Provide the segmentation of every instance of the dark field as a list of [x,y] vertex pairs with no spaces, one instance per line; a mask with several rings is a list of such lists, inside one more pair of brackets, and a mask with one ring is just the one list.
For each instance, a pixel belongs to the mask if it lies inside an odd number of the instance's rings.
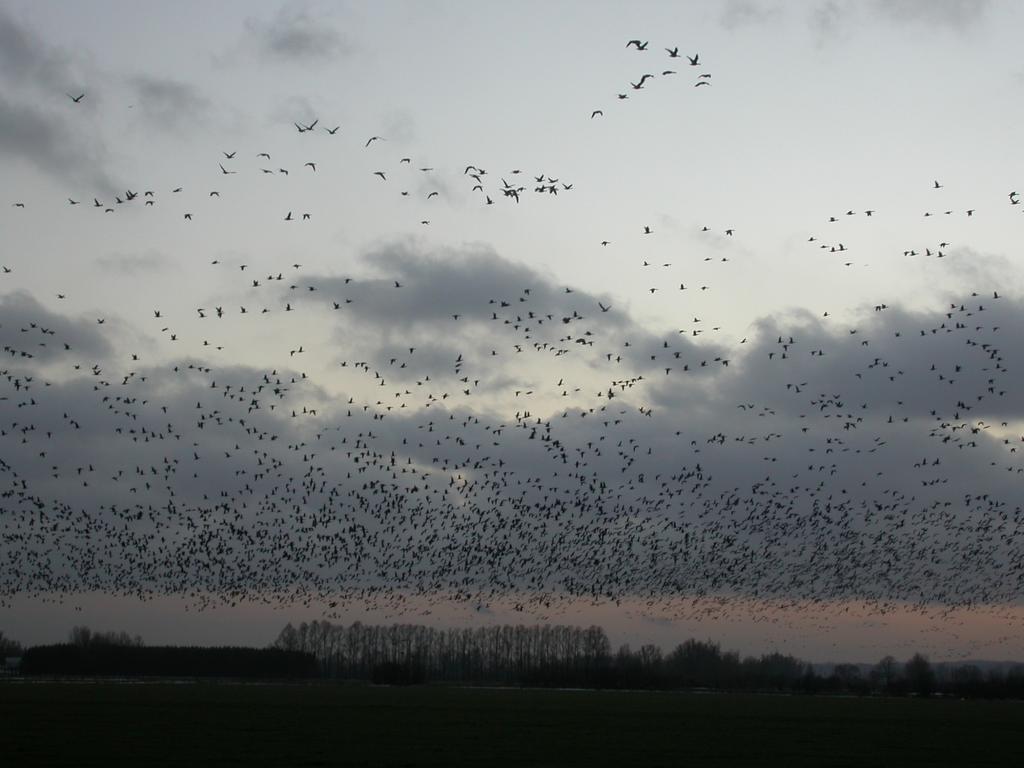
[[47,683],[0,683],[0,765],[165,765],[384,766],[541,766],[593,765],[664,766],[783,765],[787,766],[1012,765],[1021,754],[1020,736],[1024,731],[1024,704],[1001,702],[697,694],[302,685]]

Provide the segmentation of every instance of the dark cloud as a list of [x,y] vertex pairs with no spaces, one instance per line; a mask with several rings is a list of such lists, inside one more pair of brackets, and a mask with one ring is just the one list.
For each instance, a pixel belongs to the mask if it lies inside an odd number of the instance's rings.
[[42,111],[24,101],[14,102],[0,95],[0,154],[7,155],[9,159],[26,163],[47,175],[64,183],[69,183],[80,189],[85,186],[87,193],[110,194],[118,188],[105,171],[106,150],[98,141],[85,138],[83,132],[74,130],[67,116],[53,111]]
[[65,91],[76,87],[76,77],[69,57],[53,49],[35,32],[19,24],[17,20],[0,7],[0,76],[17,86],[31,86],[50,93],[55,97],[64,97]]
[[[1024,303],[1006,298],[993,299],[991,290],[986,295],[963,298],[947,306],[947,313],[911,312],[891,306],[840,325],[806,317],[802,322],[761,321],[755,341],[719,384],[721,393],[739,402],[762,401],[768,392],[786,396],[771,398],[772,406],[793,412],[795,405],[806,412],[821,393],[834,394],[863,411],[862,404],[877,419],[909,417],[926,420],[933,412],[940,419],[952,419],[958,411],[965,420],[975,411],[985,418],[1016,419],[1024,418],[1024,394],[1015,391],[1002,356],[1007,352],[1007,340],[1024,331]],[[793,389],[806,381],[801,398]]]
[[[389,244],[366,254],[362,262],[377,276],[359,277],[347,285],[343,277],[310,277],[309,282],[318,286],[322,299],[333,300],[355,297],[350,309],[351,319],[358,323],[403,330],[439,325],[445,330],[453,330],[453,315],[458,314],[461,323],[489,325],[509,318],[534,316],[557,325],[562,317],[571,316],[573,311],[588,317],[602,314],[598,306],[600,298],[582,291],[567,292],[533,269],[510,261],[486,247],[444,248],[424,254],[407,244]],[[604,314],[604,322],[614,325],[626,322],[625,316],[618,310]]]
[[151,125],[171,133],[181,133],[210,118],[212,103],[193,85],[171,79],[147,76],[137,76],[131,80],[131,86],[134,90],[139,114]]
[[[737,410],[730,401],[756,371],[718,372],[713,391],[647,417],[629,402],[646,398],[638,392],[588,411],[572,408],[551,417],[503,419],[452,406],[401,415],[346,402],[307,416],[306,407],[324,402],[296,373],[239,368],[221,370],[179,360],[172,368],[143,369],[125,385],[97,388],[88,377],[32,397],[34,430],[22,442],[9,436],[5,460],[18,468],[18,480],[45,498],[75,499],[66,512],[43,503],[56,531],[24,538],[18,557],[28,563],[48,546],[69,557],[67,568],[90,562],[67,583],[112,591],[210,590],[238,597],[238,590],[342,594],[376,585],[398,590],[448,583],[448,573],[468,592],[493,590],[497,571],[505,588],[563,592],[602,586],[599,594],[693,595],[720,594],[803,598],[940,599],[948,575],[967,593],[982,589],[1005,595],[1000,566],[1016,545],[984,531],[985,504],[961,498],[981,483],[986,494],[1012,493],[1012,482],[978,481],[985,463],[1003,458],[991,441],[966,450],[936,442],[916,424],[872,425],[850,431],[814,406],[811,386],[806,395],[813,418]],[[5,587],[40,588],[39,577],[17,563],[7,572]],[[822,364],[843,367],[846,357],[834,348],[840,334],[823,333],[834,341]],[[400,540],[390,527],[400,514],[411,515],[418,525],[402,527]],[[971,549],[958,548],[951,532],[969,533]],[[993,558],[965,572],[963,556]],[[761,399],[786,397],[767,381]],[[759,357],[771,343],[766,339],[751,353]],[[488,494],[488,507],[477,507],[480,492]],[[922,562],[935,572],[922,581]],[[21,521],[20,506],[6,519]],[[75,540],[87,529],[92,541]],[[330,553],[337,542],[346,556]],[[272,534],[273,546],[257,544]],[[938,478],[946,485],[921,486]],[[451,571],[453,556],[464,565]]]
[[[996,514],[1017,497],[1024,445],[1009,431],[1024,418],[1024,397],[1012,384],[1012,340],[1024,332],[1024,303],[987,293],[926,312],[878,306],[843,324],[797,312],[763,320],[745,344],[729,347],[671,330],[661,335],[644,329],[618,307],[601,313],[595,295],[565,287],[484,247],[421,251],[408,244],[385,246],[364,256],[369,278],[304,277],[317,289],[295,309],[334,318],[330,352],[350,362],[343,380],[323,389],[293,370],[211,366],[197,358],[137,370],[130,361],[44,388],[21,373],[0,381],[3,396],[17,402],[32,430],[6,433],[0,480],[23,490],[11,522],[45,509],[59,523],[55,533],[38,533],[19,558],[56,548],[74,564],[97,561],[81,578],[89,588],[184,592],[350,595],[361,589],[587,594],[593,597],[720,595],[752,598],[904,600],[953,603],[979,593],[1006,598],[1018,588],[1004,572],[1021,547]],[[41,310],[24,295],[4,300],[4,320],[27,321]],[[15,591],[40,587],[35,570],[13,568]],[[482,399],[475,378],[499,379],[504,398]],[[88,506],[92,541],[74,541]]]
[[[586,380],[604,367],[602,386],[619,374],[602,365],[611,361],[622,370],[661,371],[666,364],[699,368],[701,361],[711,361],[722,352],[712,344],[696,347],[694,337],[671,331],[662,338],[640,327],[608,298],[560,285],[532,269],[509,261],[486,247],[445,248],[424,252],[409,244],[391,244],[365,254],[363,262],[372,275],[348,277],[309,275],[298,288],[316,287],[316,301],[330,307],[335,339],[359,359],[372,361],[396,381],[409,381],[453,370],[459,360],[460,376],[467,376],[487,391],[524,389],[521,377],[534,377],[558,359],[574,370],[574,377]],[[295,299],[295,294],[286,288],[281,300]]]
[[374,369],[385,372],[388,377],[403,382],[429,377],[437,379],[453,371],[461,355],[468,354],[465,340],[460,338],[450,338],[445,341],[432,339],[427,335],[418,335],[413,340],[406,338],[372,346],[367,350]]
[[[0,8],[0,76],[9,87],[0,96],[0,153],[30,165],[56,180],[73,183],[77,188],[86,187],[89,193],[111,194],[116,188],[105,169],[107,151],[101,140],[78,127],[78,123],[92,113],[97,97],[81,85],[84,79],[77,71],[78,67],[71,57],[51,47],[37,34]],[[72,103],[69,94],[76,96],[86,91],[86,98],[79,104]]]
[[30,361],[47,363],[62,359],[74,361],[104,362],[112,353],[112,347],[94,318],[71,319],[48,310],[29,294],[20,291],[0,296],[0,339],[7,359],[26,364]]

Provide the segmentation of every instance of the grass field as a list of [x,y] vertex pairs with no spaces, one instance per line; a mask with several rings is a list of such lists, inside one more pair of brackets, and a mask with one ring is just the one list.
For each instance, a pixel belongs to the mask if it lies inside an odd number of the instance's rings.
[[1008,702],[615,692],[310,685],[50,683],[0,682],[0,765],[81,766],[97,765],[380,766],[724,766],[728,765],[833,766],[1004,766],[1018,764],[1024,727],[1024,703]]

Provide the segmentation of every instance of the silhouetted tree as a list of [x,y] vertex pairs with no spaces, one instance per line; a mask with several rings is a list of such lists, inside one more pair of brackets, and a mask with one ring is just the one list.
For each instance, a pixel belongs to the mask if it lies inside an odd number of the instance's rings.
[[69,643],[72,645],[82,647],[88,646],[91,642],[92,634],[91,630],[86,626],[74,626],[69,634]]
[[751,657],[743,660],[742,667],[747,687],[768,688],[779,690],[793,689],[802,678],[804,673],[804,668],[802,663],[794,657],[775,652],[756,658]]
[[2,660],[7,657],[14,657],[22,655],[23,649],[20,643],[4,635],[3,631],[0,631],[0,665],[2,665]]
[[284,650],[293,651],[298,649],[299,645],[297,632],[290,622],[282,629],[282,630],[272,646]]
[[117,632],[112,631],[102,632],[95,632],[86,626],[74,626],[69,634],[69,643],[76,646],[105,645],[128,647],[140,647],[144,645],[143,638],[139,635],[132,636],[123,631]]
[[685,687],[723,687],[728,684],[729,678],[734,677],[738,671],[739,659],[733,655],[723,655],[718,644],[690,639],[677,646],[667,657],[666,664],[675,685]]
[[890,655],[886,655],[877,663],[872,671],[872,676],[880,687],[885,691],[892,691],[895,684],[899,676],[899,665],[895,658]]
[[858,691],[861,687],[863,682],[861,676],[860,668],[855,664],[843,663],[845,664],[838,664],[834,667],[832,675],[836,682],[838,689],[846,691]]
[[[950,690],[957,695],[965,697],[975,697],[983,694],[983,690],[986,686],[985,677],[980,668],[975,665],[963,665],[953,669],[950,674]],[[994,683],[993,688],[998,687],[999,683],[1003,682],[1000,676],[993,675],[990,679]]]
[[917,652],[904,666],[904,671],[910,690],[920,695],[929,696],[935,689],[935,673],[927,657]]

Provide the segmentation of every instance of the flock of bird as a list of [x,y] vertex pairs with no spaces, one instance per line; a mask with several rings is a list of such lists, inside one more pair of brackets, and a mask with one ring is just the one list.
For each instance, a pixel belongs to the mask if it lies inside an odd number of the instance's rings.
[[[629,91],[638,91],[644,89],[647,81],[659,77],[667,77],[677,75],[679,71],[671,69],[663,69],[660,74],[652,73],[642,73],[635,82],[629,79],[629,88],[624,92],[616,93],[617,100],[621,101],[629,98]],[[638,39],[633,39],[627,42],[626,47],[631,48],[640,53],[648,52],[649,41],[642,41]],[[694,87],[710,86],[712,75],[707,72],[701,72],[694,83]],[[678,45],[672,48],[663,48],[669,59],[674,60],[681,58]],[[685,54],[689,66],[694,67],[701,66],[699,52],[693,55]],[[591,119],[604,116],[604,109],[596,109],[591,112]]]
[[[383,276],[312,275],[298,263],[209,265],[233,271],[239,306],[165,295],[150,316],[128,322],[161,339],[166,356],[147,364],[136,350],[119,349],[102,316],[85,325],[19,290],[19,264],[4,264],[0,294],[0,605],[20,594],[72,602],[82,593],[187,596],[198,607],[227,603],[305,604],[337,616],[352,603],[419,614],[455,602],[483,609],[495,603],[543,617],[571,603],[621,603],[693,616],[757,603],[761,621],[776,621],[772,607],[866,601],[878,613],[1014,604],[1024,583],[1020,495],[1024,435],[1013,434],[1013,334],[1022,306],[989,287],[926,316],[908,314],[881,300],[861,326],[835,334],[820,323],[787,328],[771,324],[734,345],[712,340],[721,327],[698,315],[667,334],[642,330],[610,302],[526,272],[525,284],[494,283],[492,296],[459,293],[457,284],[486,285],[487,265],[463,260],[440,266],[456,284],[443,307],[412,256],[382,262]],[[415,340],[347,350],[305,339],[260,368],[217,356],[243,323],[279,324],[289,312],[315,325],[381,323],[404,305],[418,307],[410,322],[428,329]],[[200,221],[202,198],[230,198],[231,184],[249,177],[330,172],[306,139],[345,134],[316,120],[293,122],[309,159],[288,169],[261,151],[246,164],[234,149],[211,161],[211,174],[224,185],[189,197],[185,186],[66,201],[110,215],[125,207],[175,206],[183,221]],[[573,190],[574,183],[546,172],[490,172],[474,161],[457,173],[480,204],[519,203],[529,192],[550,200]],[[434,168],[384,154],[388,137],[373,136],[352,150],[380,153],[380,168],[364,181],[369,191],[396,184],[400,196],[421,195],[424,205],[447,191],[432,184]],[[824,221],[807,246],[844,257],[855,248],[827,229],[857,218],[879,220],[886,212],[850,208]],[[302,367],[310,359],[329,360],[340,378],[320,386]],[[943,258],[952,245],[944,240],[904,248],[903,255]],[[310,221],[316,212],[285,202],[281,222]],[[711,290],[663,279],[649,293]],[[941,204],[924,215],[982,217]],[[737,237],[737,229],[704,227],[699,235]],[[636,224],[637,241],[659,235],[650,224]],[[676,72],[642,73],[632,88]],[[62,301],[70,291],[54,276],[53,296]],[[647,40],[626,45],[649,56]]]

